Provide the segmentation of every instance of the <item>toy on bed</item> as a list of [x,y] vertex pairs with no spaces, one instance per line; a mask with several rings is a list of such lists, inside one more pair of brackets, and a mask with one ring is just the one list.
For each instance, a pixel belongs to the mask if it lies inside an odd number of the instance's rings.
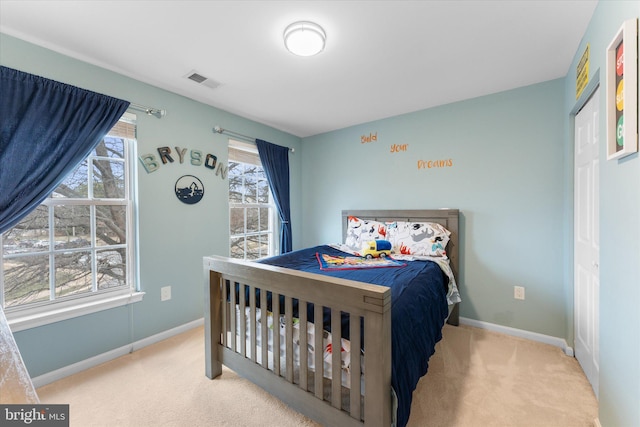
[[386,240],[372,240],[365,243],[362,249],[361,256],[368,259],[382,257],[390,256],[391,254],[392,245],[390,241]]

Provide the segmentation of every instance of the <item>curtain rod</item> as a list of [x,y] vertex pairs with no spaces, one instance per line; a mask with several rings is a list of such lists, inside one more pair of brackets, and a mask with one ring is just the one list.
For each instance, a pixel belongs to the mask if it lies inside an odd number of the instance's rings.
[[162,109],[158,109],[138,104],[132,103],[130,103],[129,108],[137,111],[141,111],[147,114],[148,115],[152,115],[158,118],[161,118],[167,114],[166,110]]
[[[255,143],[256,139],[256,138],[242,134],[237,132],[222,128],[220,126],[216,126],[212,129],[214,133],[218,133],[220,134],[225,133],[230,135],[239,137],[243,138],[248,141]],[[293,153],[296,150],[293,148],[289,148],[289,151]]]

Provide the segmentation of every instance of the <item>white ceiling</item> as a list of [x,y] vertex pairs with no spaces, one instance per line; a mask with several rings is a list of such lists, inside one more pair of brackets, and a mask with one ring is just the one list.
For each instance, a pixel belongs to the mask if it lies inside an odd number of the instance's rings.
[[[304,137],[367,122],[566,76],[581,39],[598,1],[533,0],[365,1],[110,1],[62,1],[0,0],[0,31],[293,134]],[[327,44],[324,52],[312,57],[296,57],[284,49],[282,34],[286,26],[296,20],[311,20],[321,25],[327,33]],[[183,77],[193,70],[222,84],[217,89],[210,89]]]

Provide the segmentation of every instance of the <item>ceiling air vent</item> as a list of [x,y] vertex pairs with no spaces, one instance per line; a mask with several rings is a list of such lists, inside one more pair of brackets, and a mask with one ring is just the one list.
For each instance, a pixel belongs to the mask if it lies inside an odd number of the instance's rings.
[[202,83],[208,79],[200,74],[194,73],[190,75],[189,74],[188,78],[198,83]]
[[208,87],[212,89],[216,89],[221,84],[214,80],[204,76],[194,70],[189,72],[185,77],[197,83]]

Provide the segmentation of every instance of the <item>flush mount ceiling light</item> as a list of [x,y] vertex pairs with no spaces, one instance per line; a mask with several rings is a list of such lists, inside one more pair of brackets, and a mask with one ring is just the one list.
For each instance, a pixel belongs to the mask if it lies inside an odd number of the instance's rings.
[[325,32],[319,25],[312,22],[304,21],[299,21],[288,26],[285,30],[283,35],[286,48],[295,55],[302,56],[312,56],[318,54],[324,49],[326,36]]

